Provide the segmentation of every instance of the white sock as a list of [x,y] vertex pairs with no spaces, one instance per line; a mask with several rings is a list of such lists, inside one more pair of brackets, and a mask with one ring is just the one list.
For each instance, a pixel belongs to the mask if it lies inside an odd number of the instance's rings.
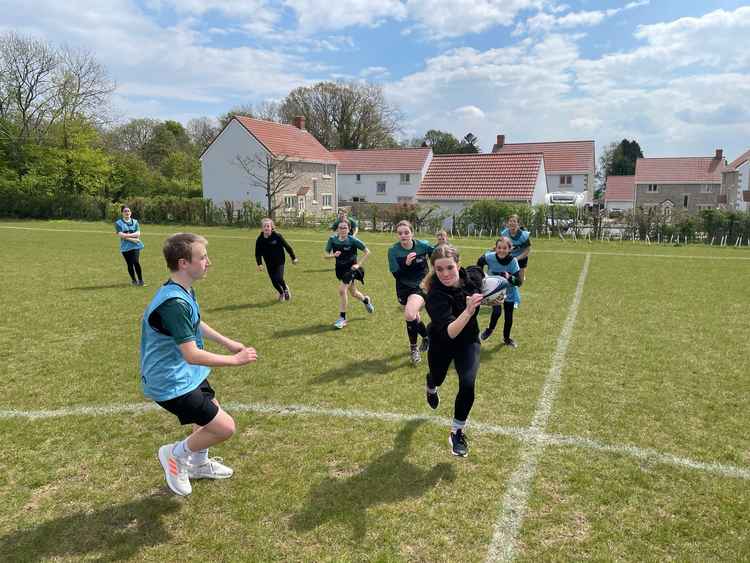
[[208,449],[206,448],[192,453],[190,456],[189,461],[192,465],[201,465],[208,461]]
[[184,439],[184,440],[177,443],[174,447],[172,452],[175,457],[183,458],[189,458],[194,452],[191,451],[188,446],[188,439]]
[[458,429],[459,430],[463,431],[465,427],[466,423],[466,421],[460,421],[454,418],[452,423],[451,432],[452,433],[456,433]]
[[426,386],[426,391],[431,394],[433,394],[437,393],[437,387],[433,388],[431,388],[428,386]]

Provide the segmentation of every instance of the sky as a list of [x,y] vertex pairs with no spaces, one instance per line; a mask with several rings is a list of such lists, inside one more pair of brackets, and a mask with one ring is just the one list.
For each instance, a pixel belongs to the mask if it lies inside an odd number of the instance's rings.
[[91,51],[117,85],[111,104],[120,121],[140,117],[186,121],[197,116],[216,117],[239,105],[282,100],[291,89],[325,80],[366,80],[383,86],[388,102],[402,112],[400,138],[421,136],[429,129],[448,131],[460,138],[471,131],[484,151],[490,151],[497,134],[504,134],[507,142],[525,142],[594,139],[598,158],[605,145],[625,138],[637,140],[646,156],[711,156],[718,147],[732,161],[750,146],[750,4],[736,1],[638,0],[289,0],[274,2],[261,0],[0,0],[0,29]]

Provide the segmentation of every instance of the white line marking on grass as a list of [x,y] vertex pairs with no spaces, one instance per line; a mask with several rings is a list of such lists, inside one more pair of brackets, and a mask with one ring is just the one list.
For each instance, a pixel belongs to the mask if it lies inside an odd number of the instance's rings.
[[[511,476],[504,496],[500,515],[494,527],[493,535],[486,561],[512,561],[515,557],[517,537],[526,512],[531,485],[535,477],[537,465],[545,446],[544,440],[531,440],[529,447],[522,449],[520,464]],[[531,431],[539,436],[545,432],[554,401],[558,393],[561,381],[561,374],[581,299],[592,255],[587,253],[567,317],[557,341],[557,346],[553,356],[551,368],[545,380],[541,395],[531,425]]]
[[[623,252],[601,251],[541,249],[535,246],[534,253],[574,255],[591,255],[642,258],[658,258],[681,259],[740,261],[750,261],[750,256],[710,256]],[[44,228],[0,225],[0,229],[8,229],[53,232],[66,232],[111,235],[113,231],[106,231],[75,229],[66,229]],[[208,238],[215,239],[221,239],[250,241],[254,235],[242,236],[213,234]],[[320,239],[286,239],[292,243],[311,243],[324,245],[328,237]],[[460,244],[464,239],[453,239],[458,241],[457,245],[460,249],[475,250],[488,250],[491,246],[474,246]],[[164,237],[178,231],[161,232],[147,231],[140,236],[157,236]],[[372,242],[367,245],[388,247],[393,246],[391,242]]]
[[[471,428],[474,433],[507,436],[527,444],[543,443],[553,446],[581,448],[624,455],[642,460],[720,475],[728,477],[750,480],[750,469],[724,464],[704,462],[630,445],[609,445],[587,438],[535,432],[530,428],[509,427],[472,421]],[[227,403],[223,405],[230,412],[246,412],[287,416],[307,415],[349,419],[377,420],[391,422],[406,422],[416,420],[423,420],[436,426],[445,427],[451,423],[452,419],[428,415],[380,412],[357,409],[329,409],[303,405],[284,405],[245,403]],[[140,414],[164,411],[154,403],[138,403],[127,405],[107,405],[74,407],[43,411],[0,410],[0,419],[22,418],[31,420],[55,418],[71,416],[102,416],[124,414]]]

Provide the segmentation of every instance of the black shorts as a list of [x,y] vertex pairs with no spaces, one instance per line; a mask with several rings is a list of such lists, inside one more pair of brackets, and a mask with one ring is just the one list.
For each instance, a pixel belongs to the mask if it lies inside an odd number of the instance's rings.
[[166,410],[177,416],[181,424],[196,424],[200,426],[204,426],[211,422],[219,412],[219,408],[213,401],[215,394],[207,379],[206,379],[195,389],[185,394],[166,401],[156,401],[160,406]]
[[346,284],[350,284],[356,280],[360,280],[364,284],[364,271],[361,267],[355,270],[352,269],[353,263],[346,265],[337,265],[335,270],[336,278]]
[[423,300],[426,300],[426,296],[421,287],[416,287],[416,288],[397,283],[396,286],[396,293],[398,301],[400,305],[405,306],[408,300],[409,296],[415,294],[421,296]]
[[528,261],[528,256],[524,257],[517,260],[518,262],[519,268],[523,269],[527,267]]

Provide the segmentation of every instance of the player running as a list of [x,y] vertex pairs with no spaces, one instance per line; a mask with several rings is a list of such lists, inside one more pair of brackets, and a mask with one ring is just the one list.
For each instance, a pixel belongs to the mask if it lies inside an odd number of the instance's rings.
[[[421,353],[427,351],[429,347],[429,340],[426,327],[420,318],[420,311],[425,303],[425,295],[419,286],[429,270],[428,260],[435,247],[424,240],[414,240],[412,226],[409,221],[403,220],[397,224],[396,229],[399,241],[389,248],[388,255],[389,268],[396,281],[396,294],[398,302],[403,308],[410,348],[411,361],[415,365],[421,361]],[[417,336],[422,336],[421,346],[417,347]]]
[[518,288],[522,285],[519,263],[511,254],[512,243],[508,237],[502,236],[496,241],[495,250],[487,252],[479,258],[477,265],[482,268],[486,266],[490,275],[502,276],[511,284],[502,305],[493,305],[489,326],[480,334],[480,340],[485,341],[491,336],[501,315],[505,313],[503,332],[503,340],[505,345],[513,349],[517,348],[517,344],[511,337],[514,309],[520,305],[520,292]]

